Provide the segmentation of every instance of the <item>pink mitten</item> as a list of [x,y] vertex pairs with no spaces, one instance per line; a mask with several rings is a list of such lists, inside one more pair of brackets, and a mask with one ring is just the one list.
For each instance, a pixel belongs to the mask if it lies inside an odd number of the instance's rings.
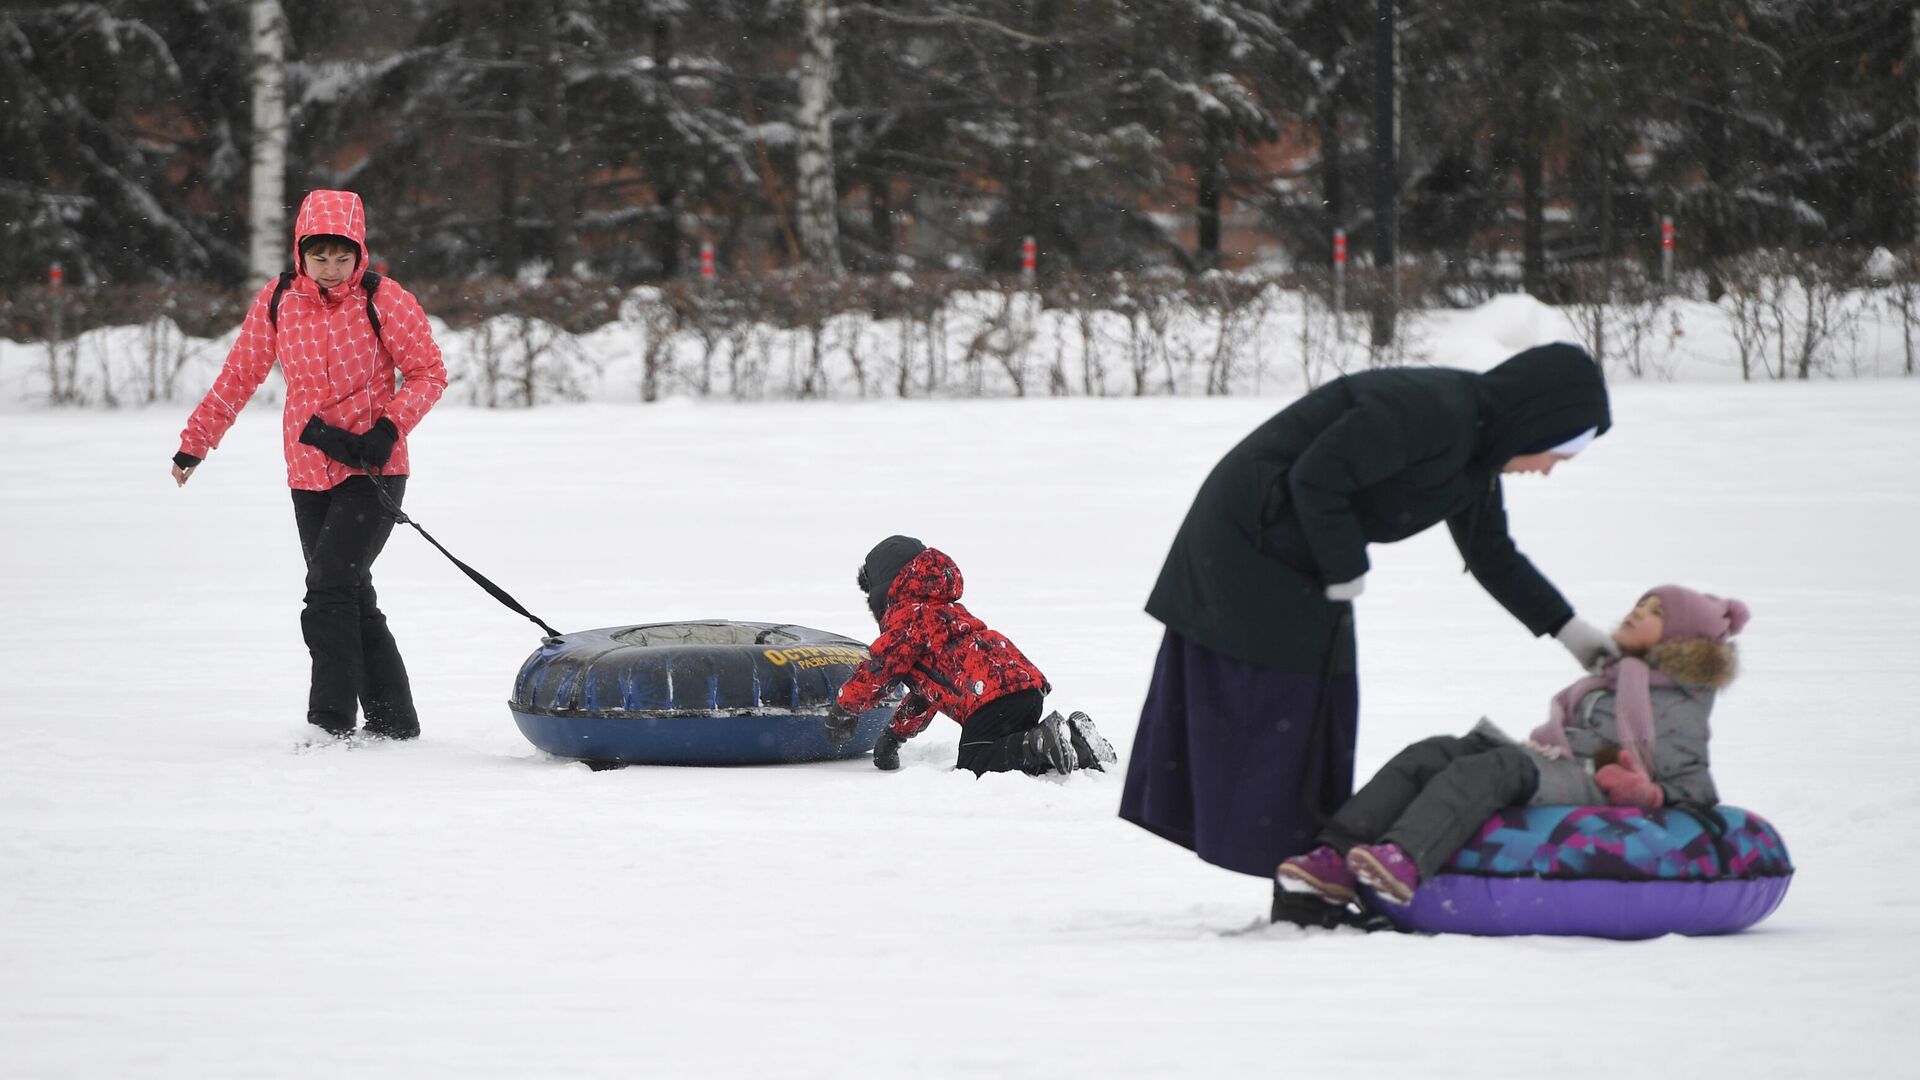
[[1641,768],[1632,751],[1621,751],[1618,764],[1603,765],[1595,774],[1595,782],[1602,789],[1611,805],[1653,809],[1664,805],[1664,792]]

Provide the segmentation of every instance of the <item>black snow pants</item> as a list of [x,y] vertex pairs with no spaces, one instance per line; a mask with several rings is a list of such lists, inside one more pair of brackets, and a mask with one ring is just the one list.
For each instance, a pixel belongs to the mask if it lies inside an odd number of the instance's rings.
[[1041,722],[1045,696],[1037,689],[1028,689],[1009,694],[986,703],[970,715],[962,727],[957,766],[980,775],[989,772],[1025,771],[1027,765],[1025,742],[1027,733]]
[[1410,745],[1395,756],[1332,816],[1317,839],[1344,853],[1357,844],[1395,843],[1412,859],[1424,882],[1440,869],[1498,809],[1525,804],[1539,786],[1539,768],[1525,750],[1476,732],[1463,737],[1437,736]]
[[[353,476],[325,492],[294,490],[292,496],[300,541],[307,568],[302,630],[313,663],[307,721],[339,735],[355,729],[356,703],[364,713],[369,733],[403,737],[418,734],[418,723],[405,666],[377,601],[370,570],[396,523],[382,505],[369,477]],[[380,481],[397,506],[403,500],[406,477],[386,477]]]

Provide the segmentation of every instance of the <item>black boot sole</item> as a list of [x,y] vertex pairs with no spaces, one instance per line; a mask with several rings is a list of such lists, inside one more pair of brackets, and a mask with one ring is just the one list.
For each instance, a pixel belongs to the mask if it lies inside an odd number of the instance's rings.
[[1336,905],[1314,896],[1291,893],[1275,888],[1270,921],[1275,924],[1290,924],[1301,927],[1331,929],[1349,924],[1348,909],[1343,905]]

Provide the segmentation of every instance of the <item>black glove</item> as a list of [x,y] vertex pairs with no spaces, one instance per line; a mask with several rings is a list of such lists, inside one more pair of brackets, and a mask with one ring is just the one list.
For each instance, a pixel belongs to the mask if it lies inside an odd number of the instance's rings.
[[372,468],[384,467],[389,460],[399,436],[397,428],[390,419],[381,416],[366,433],[356,436],[360,460]]
[[875,746],[873,753],[873,762],[876,768],[885,771],[892,771],[900,768],[899,751],[905,740],[889,727],[882,733]]
[[356,434],[326,423],[313,415],[303,429],[299,441],[315,447],[342,464],[361,469],[376,469],[386,464],[399,437],[397,429],[389,419],[382,417],[364,434]]
[[859,714],[847,711],[836,702],[831,707],[825,723],[825,732],[828,739],[835,746],[843,745],[855,735],[859,720]]
[[298,442],[317,448],[335,461],[356,468],[360,467],[356,446],[357,438],[353,433],[326,423],[316,416],[311,416],[300,435]]

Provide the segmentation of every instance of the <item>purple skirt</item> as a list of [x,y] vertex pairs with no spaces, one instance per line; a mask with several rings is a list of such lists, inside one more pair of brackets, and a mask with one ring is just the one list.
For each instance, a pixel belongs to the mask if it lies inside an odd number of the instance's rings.
[[1351,795],[1358,707],[1357,677],[1352,672],[1320,674],[1328,666],[1317,662],[1298,665],[1313,673],[1280,672],[1240,661],[1192,642],[1169,630],[1163,639],[1132,750],[1119,813],[1122,818],[1189,849],[1211,864],[1251,875],[1271,877],[1282,859],[1310,850],[1321,823]]

